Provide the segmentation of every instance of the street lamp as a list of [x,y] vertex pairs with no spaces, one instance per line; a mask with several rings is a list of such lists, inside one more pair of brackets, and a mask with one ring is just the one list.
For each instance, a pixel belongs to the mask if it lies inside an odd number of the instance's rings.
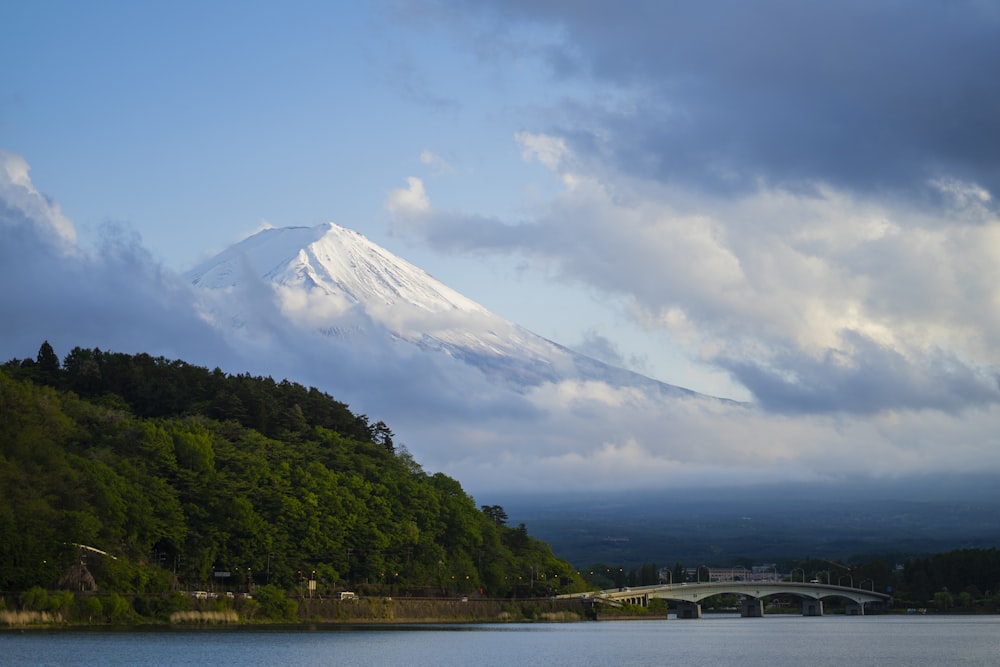
[[838,586],[842,586],[841,582],[843,578],[848,577],[851,585],[849,587],[854,588],[853,576],[850,574],[845,574],[847,575],[843,575],[838,578]]
[[791,581],[795,582],[794,581],[794,572],[799,570],[802,574],[802,583],[805,583],[805,576],[804,569],[802,568],[794,568],[791,572],[790,577]]

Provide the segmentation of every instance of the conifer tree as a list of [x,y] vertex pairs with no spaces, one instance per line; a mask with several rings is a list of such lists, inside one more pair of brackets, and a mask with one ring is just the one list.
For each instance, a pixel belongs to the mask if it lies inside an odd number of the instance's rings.
[[37,356],[36,361],[40,370],[47,374],[54,374],[59,371],[60,365],[59,359],[52,347],[46,339],[40,347]]

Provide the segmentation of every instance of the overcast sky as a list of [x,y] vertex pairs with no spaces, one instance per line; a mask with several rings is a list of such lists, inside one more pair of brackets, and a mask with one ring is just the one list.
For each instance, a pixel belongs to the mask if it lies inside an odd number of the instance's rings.
[[[759,456],[756,470],[880,472],[1000,467],[997,351],[1000,347],[1000,6],[992,2],[607,2],[518,0],[453,2],[167,3],[41,1],[0,5],[0,259],[0,357],[32,356],[41,340],[183,356],[207,365],[241,363],[225,339],[200,320],[176,274],[262,227],[335,223],[357,230],[497,313],[562,344],[677,385],[750,403],[745,415],[670,415],[698,440],[709,423],[717,426],[703,455],[664,453],[652,467],[648,445],[664,422],[643,422],[625,442],[598,441],[578,465],[601,465],[601,455],[666,475],[684,467]],[[467,440],[498,448],[489,418],[549,409],[554,462],[571,469],[567,443],[575,437],[554,391],[523,404],[507,396],[453,409],[468,418]],[[399,369],[337,397],[380,416],[372,398]],[[310,371],[286,349],[269,351],[276,375]],[[448,470],[489,479],[487,459],[471,459]],[[821,450],[837,447],[866,464],[836,467]],[[428,458],[445,466],[444,452],[426,450]],[[634,421],[658,406],[635,407]]]

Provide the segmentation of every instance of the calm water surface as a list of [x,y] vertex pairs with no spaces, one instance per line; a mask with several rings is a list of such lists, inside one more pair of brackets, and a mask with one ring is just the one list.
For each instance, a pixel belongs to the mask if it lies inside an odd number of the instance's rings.
[[224,665],[309,667],[322,665],[479,666],[538,665],[576,667],[604,665],[728,665],[782,667],[793,666],[1000,665],[1000,617],[829,616],[820,618],[774,616],[758,619],[722,618],[682,621],[677,620],[456,626],[356,627],[301,631],[256,629],[188,631],[36,631],[0,633],[0,665],[36,666],[49,665],[153,666]]

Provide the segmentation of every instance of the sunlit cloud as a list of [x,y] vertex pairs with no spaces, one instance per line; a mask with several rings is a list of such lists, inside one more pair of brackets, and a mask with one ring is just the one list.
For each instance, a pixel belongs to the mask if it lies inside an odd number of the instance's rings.
[[[1000,397],[990,352],[1000,332],[996,309],[981,309],[982,302],[1000,302],[1000,219],[978,208],[970,220],[966,204],[930,212],[901,201],[869,199],[824,185],[799,193],[764,186],[739,197],[710,199],[612,171],[578,171],[581,161],[548,161],[565,185],[563,191],[535,207],[535,219],[512,224],[469,216],[433,208],[424,190],[419,220],[409,224],[405,209],[395,209],[399,228],[418,232],[440,250],[518,254],[570,280],[625,300],[636,323],[648,329],[662,328],[702,361],[714,364],[744,384],[767,409],[814,412],[871,411],[894,408],[961,410],[963,406],[998,402]],[[979,202],[987,196],[982,191],[951,185]]]
[[59,205],[43,195],[34,187],[29,174],[30,166],[22,156],[0,149],[0,197],[5,205],[41,229],[53,233],[62,241],[64,249],[69,250],[76,244],[76,230],[71,221],[64,216]]
[[430,205],[422,179],[415,177],[407,177],[407,187],[393,190],[389,195],[386,202],[386,208],[391,212],[411,215],[423,213],[429,209]]

